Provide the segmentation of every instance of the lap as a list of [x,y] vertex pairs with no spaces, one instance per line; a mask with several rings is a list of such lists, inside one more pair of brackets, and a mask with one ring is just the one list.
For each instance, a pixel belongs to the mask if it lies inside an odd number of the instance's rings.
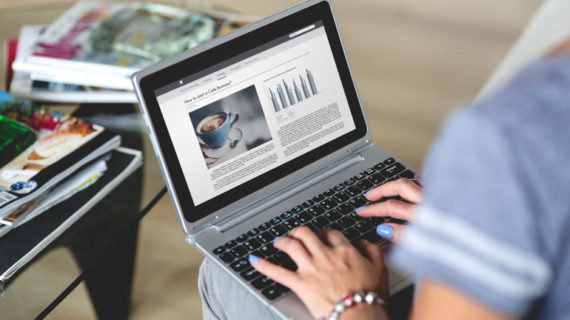
[[198,284],[202,301],[204,319],[214,319],[218,320],[227,319],[280,319],[270,308],[265,305],[249,291],[212,260],[208,258],[205,258],[200,268],[199,282]]

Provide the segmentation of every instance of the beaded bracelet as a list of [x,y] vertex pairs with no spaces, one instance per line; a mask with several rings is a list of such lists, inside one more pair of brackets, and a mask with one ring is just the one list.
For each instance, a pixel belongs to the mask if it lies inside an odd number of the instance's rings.
[[345,310],[354,306],[358,304],[365,303],[370,305],[373,304],[379,305],[385,308],[386,304],[385,301],[379,297],[376,293],[371,291],[367,292],[360,291],[352,295],[345,294],[339,302],[335,303],[334,308],[331,314],[327,317],[322,317],[317,320],[337,320],[341,313]]

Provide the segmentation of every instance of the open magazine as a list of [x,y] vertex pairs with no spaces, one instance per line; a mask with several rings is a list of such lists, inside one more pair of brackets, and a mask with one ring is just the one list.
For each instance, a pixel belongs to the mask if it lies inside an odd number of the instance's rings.
[[158,4],[141,3],[79,2],[62,15],[42,32],[36,42],[19,55],[13,65],[14,71],[29,74],[31,79],[36,80],[128,90],[132,90],[130,76],[136,71],[163,59],[174,55],[248,23],[229,19],[235,19],[235,15],[219,15],[200,13]]
[[11,101],[0,106],[0,220],[5,218],[16,211],[20,212],[17,218],[24,218],[48,193],[55,185],[75,172],[86,164],[120,146],[120,136],[100,126],[88,123],[80,119],[48,110],[42,107],[19,101]]

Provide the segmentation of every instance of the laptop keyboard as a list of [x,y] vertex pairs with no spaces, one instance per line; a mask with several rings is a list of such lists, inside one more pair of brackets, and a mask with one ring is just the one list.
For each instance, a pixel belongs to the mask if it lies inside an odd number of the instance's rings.
[[389,158],[382,162],[307,200],[295,207],[277,216],[213,250],[214,254],[227,264],[245,280],[250,282],[253,287],[260,291],[267,299],[272,300],[291,291],[290,289],[257,272],[250,264],[248,260],[248,255],[253,254],[291,270],[296,270],[297,266],[288,255],[274,247],[272,242],[277,237],[285,235],[289,230],[302,225],[310,228],[315,232],[325,228],[335,229],[342,232],[351,242],[355,247],[359,248],[358,242],[363,239],[373,243],[385,241],[377,235],[375,227],[386,220],[382,218],[362,218],[353,211],[369,202],[362,196],[369,190],[377,186],[402,177],[410,179],[414,177],[414,173],[392,158]]

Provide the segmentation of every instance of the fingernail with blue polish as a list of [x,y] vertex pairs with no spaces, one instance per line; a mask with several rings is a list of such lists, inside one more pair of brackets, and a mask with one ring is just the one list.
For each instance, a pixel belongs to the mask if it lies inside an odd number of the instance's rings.
[[252,254],[250,254],[248,258],[248,259],[252,264],[256,264],[260,261],[259,257],[256,256]]
[[422,176],[421,176],[417,174],[415,174],[414,178],[417,179],[423,179]]
[[275,242],[280,238],[278,237],[277,237],[273,239],[273,244],[275,244]]
[[368,190],[364,195],[364,197],[366,197],[374,190],[372,189],[370,190]]
[[365,206],[361,206],[361,207],[355,209],[355,212],[357,212],[365,208]]
[[386,239],[391,239],[393,234],[393,227],[388,225],[383,224],[379,224],[376,230],[378,235]]

